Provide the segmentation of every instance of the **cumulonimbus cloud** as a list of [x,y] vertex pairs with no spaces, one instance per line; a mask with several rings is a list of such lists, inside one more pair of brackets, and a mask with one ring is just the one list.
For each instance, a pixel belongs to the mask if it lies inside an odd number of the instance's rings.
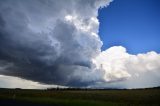
[[[127,53],[125,47],[112,47],[106,50],[101,52],[102,41],[100,39],[98,34],[99,22],[97,18],[98,14],[98,9],[105,6],[109,4],[113,0],[44,0],[1,0],[0,3],[0,74],[5,75],[18,77],[47,84],[58,84],[68,86],[84,86],[100,84],[106,84],[110,82],[128,81],[130,82],[124,82],[125,84],[131,82],[136,79],[138,79],[143,83],[146,76],[152,80],[150,82],[160,79],[160,76],[150,76],[146,73],[159,73],[160,65],[159,59],[160,57],[156,52],[150,52],[146,54],[131,55]],[[159,83],[154,84],[158,85]],[[151,83],[147,83],[150,85]]]
[[55,84],[78,86],[88,85],[88,83],[93,82],[99,79],[99,75],[95,74],[95,66],[92,62],[92,58],[93,58],[99,54],[101,50],[102,43],[98,35],[97,36],[98,31],[99,23],[97,19],[98,9],[109,4],[110,0],[50,0],[14,0],[4,0],[0,2],[0,68],[0,74],[20,77],[22,78],[40,82],[40,83]]

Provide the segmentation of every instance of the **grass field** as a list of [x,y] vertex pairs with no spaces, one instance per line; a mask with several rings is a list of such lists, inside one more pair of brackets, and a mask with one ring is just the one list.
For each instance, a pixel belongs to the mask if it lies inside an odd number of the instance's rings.
[[156,88],[157,89],[149,89],[129,90],[31,90],[11,89],[0,89],[0,105],[5,105],[6,101],[7,103],[11,102],[10,104],[16,105],[16,104],[20,103],[20,105],[28,104],[28,102],[30,106],[51,106],[49,105],[58,106],[160,106],[160,89]]

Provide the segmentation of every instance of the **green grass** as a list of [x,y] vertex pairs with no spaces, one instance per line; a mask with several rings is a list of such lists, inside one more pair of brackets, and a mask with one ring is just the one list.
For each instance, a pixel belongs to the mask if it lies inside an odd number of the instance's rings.
[[56,90],[51,91],[43,90],[27,90],[1,89],[0,92],[0,99],[12,99],[18,101],[25,101],[35,103],[56,105],[57,106],[102,106],[160,106],[160,89],[154,89],[134,90],[60,90],[56,91]]

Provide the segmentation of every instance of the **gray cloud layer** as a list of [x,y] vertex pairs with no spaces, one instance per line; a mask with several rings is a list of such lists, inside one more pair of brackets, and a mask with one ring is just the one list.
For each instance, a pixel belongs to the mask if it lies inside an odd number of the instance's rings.
[[98,8],[107,4],[109,0],[50,0],[1,0],[0,3],[0,74],[13,76],[17,76],[22,78],[49,84],[56,84],[76,86],[82,86],[94,81],[95,77],[91,77],[93,72],[95,66],[92,62],[92,58],[100,53],[100,48],[102,44],[97,34],[98,28],[99,23],[96,17],[97,17]]

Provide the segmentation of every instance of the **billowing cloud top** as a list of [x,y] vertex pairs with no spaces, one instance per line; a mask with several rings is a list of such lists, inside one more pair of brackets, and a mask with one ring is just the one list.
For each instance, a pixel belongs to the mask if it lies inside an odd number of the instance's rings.
[[[112,0],[46,0],[1,0],[0,3],[0,74],[4,75],[20,77],[21,78],[47,84],[56,84],[68,86],[92,86],[102,84],[105,86],[109,82],[115,82],[120,81],[127,86],[128,82],[123,82],[126,81],[133,82],[133,80],[138,79],[140,80],[138,84],[142,85],[142,83],[146,86],[150,85],[150,83],[144,83],[145,78],[149,78],[151,81],[160,80],[160,78],[159,74],[155,77],[149,75],[148,73],[159,73],[160,67],[160,55],[155,52],[150,52],[146,54],[131,55],[127,53],[125,48],[120,46],[116,47],[112,47],[105,51],[101,52],[102,41],[100,39],[98,34],[99,22],[97,18],[98,14],[98,9],[102,7],[107,6]],[[154,83],[154,85],[159,85],[159,82]]]
[[137,88],[142,87],[140,88],[148,87],[159,86],[160,84],[160,54],[155,53],[157,52],[152,51],[145,54],[140,54],[134,55],[128,54],[125,48],[121,46],[114,46],[102,52],[96,57],[95,61],[97,65],[97,67],[101,67],[101,71],[102,69],[104,72],[104,76],[105,81],[114,83],[116,84],[109,84],[110,86],[126,88]]

